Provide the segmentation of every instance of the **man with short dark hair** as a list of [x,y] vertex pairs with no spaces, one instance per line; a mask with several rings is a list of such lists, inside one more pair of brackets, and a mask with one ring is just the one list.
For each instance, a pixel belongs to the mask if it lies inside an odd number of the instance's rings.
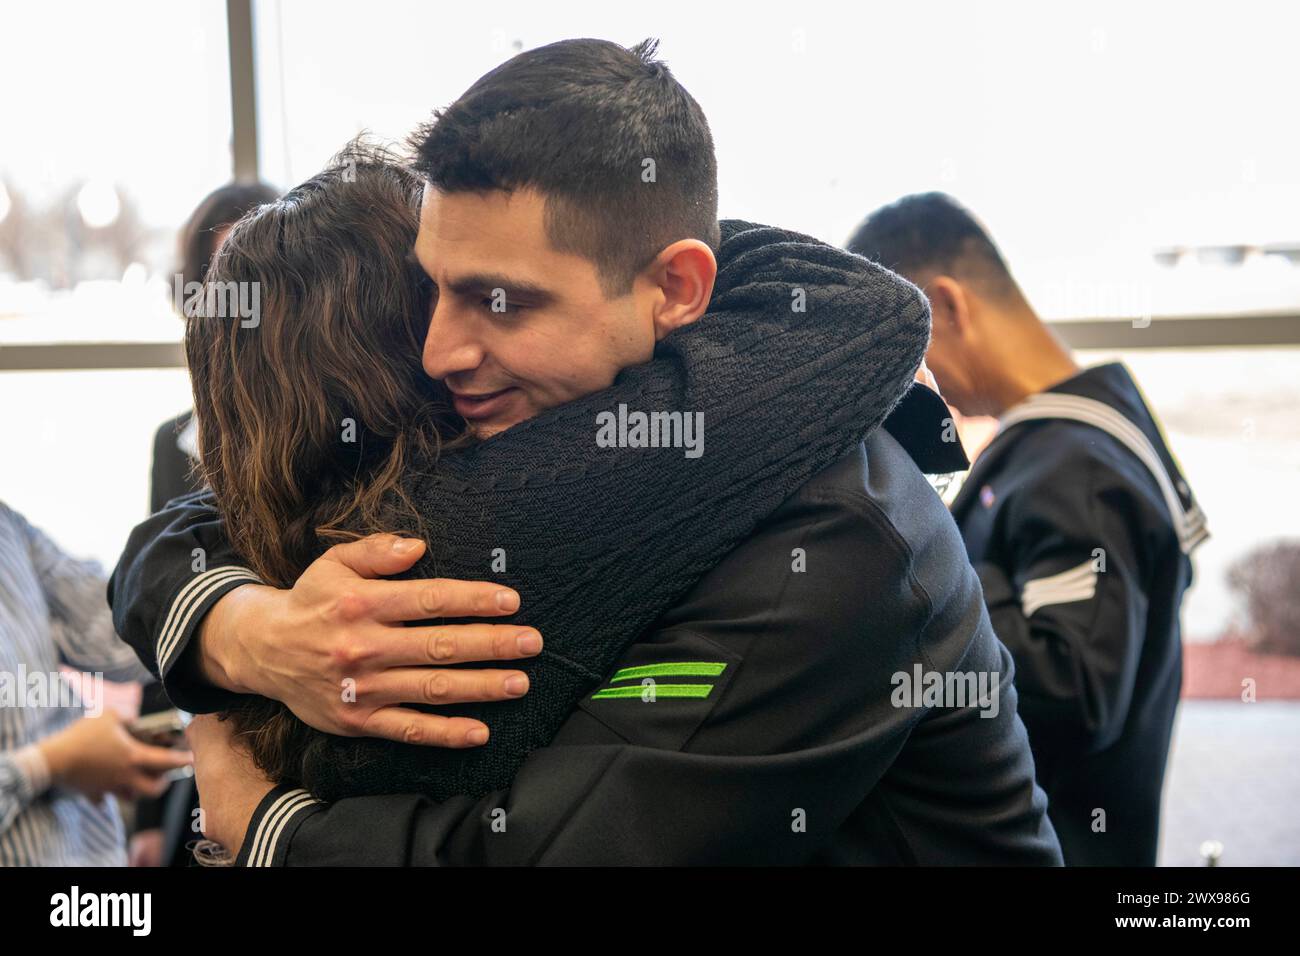
[[932,306],[932,340],[926,359],[946,399],[965,416],[998,415],[1001,430],[976,461],[952,508],[983,587],[994,629],[1014,656],[1021,711],[1067,864],[1155,865],[1161,790],[1181,679],[1179,608],[1193,571],[1188,555],[1207,534],[1203,517],[1130,373],[1119,363],[1082,370],[1032,310],[984,227],[949,195],[930,193],[908,196],[871,214],[851,238],[847,248],[900,273],[923,289]]
[[[480,437],[487,437],[545,409],[608,386],[621,369],[649,361],[658,340],[690,320],[712,289],[718,240],[716,165],[711,133],[700,107],[655,57],[652,41],[628,50],[607,41],[575,39],[521,54],[487,74],[413,137],[414,166],[427,180],[415,253],[439,292],[426,342],[424,368],[451,389],[456,409]],[[496,295],[503,311],[483,308]]]
[[[1060,863],[1010,684],[1010,660],[994,638],[953,522],[888,426],[800,489],[625,653],[606,683],[582,700],[549,746],[533,752],[508,790],[434,803],[416,794],[349,798],[324,806],[307,793],[260,782],[209,721],[197,720],[194,737],[208,833],[251,865],[490,863]],[[423,367],[446,382],[474,434],[488,441],[540,412],[607,387],[618,374],[676,346],[670,334],[704,316],[717,278],[746,265],[744,236],[717,262],[716,177],[711,139],[700,109],[646,45],[630,50],[599,40],[573,40],[522,53],[482,78],[417,137],[418,164],[428,178],[415,252],[434,289]],[[404,739],[460,747],[481,743],[447,718],[402,707],[410,697],[373,695],[347,704],[319,670],[338,652],[353,660],[357,687],[391,668],[511,658],[467,625],[440,628],[457,651],[437,660],[392,621],[410,582],[364,582],[376,603],[339,610],[338,589],[412,566],[382,537],[330,549],[287,592],[261,586],[231,551],[210,500],[184,501],[137,529],[114,576],[113,600],[118,626],[183,707],[216,711],[233,691],[281,698],[307,723],[335,733],[356,733],[368,713],[397,710]],[[442,581],[407,618],[487,616],[492,586]],[[437,703],[505,698],[515,671],[449,668]],[[895,693],[915,669],[975,677],[982,691],[953,704]],[[775,266],[766,296],[760,274],[743,306],[759,315],[795,308]],[[922,388],[905,401],[937,426],[943,404]],[[194,548],[207,555],[207,571],[189,573]],[[643,704],[641,680],[654,681],[659,693]],[[916,302],[915,290],[899,284],[900,301]],[[725,349],[712,374],[729,375]],[[792,254],[804,238],[783,234]],[[817,294],[853,293],[834,285]]]

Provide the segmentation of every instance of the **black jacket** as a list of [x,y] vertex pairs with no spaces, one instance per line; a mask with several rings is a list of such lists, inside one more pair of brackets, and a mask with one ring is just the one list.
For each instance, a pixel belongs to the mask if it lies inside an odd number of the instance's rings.
[[[615,864],[1060,864],[1061,857],[1015,704],[1011,658],[992,632],[979,587],[950,516],[902,447],[883,430],[844,460],[813,478],[627,652],[603,685],[584,699],[549,746],[533,752],[508,790],[436,802],[414,795],[358,797],[323,805],[301,790],[278,788],[263,801],[251,824],[239,858],[246,865]],[[897,676],[919,667],[928,672],[997,675],[997,708],[896,706]]]
[[1068,864],[1155,865],[1161,790],[1181,680],[1180,603],[1193,574],[1188,554],[1206,535],[1203,517],[1128,371],[1118,363],[1089,369],[1008,411],[1000,432],[978,459],[952,507],[971,560],[980,576],[995,631],[1015,658],[1021,715],[1029,732],[1042,788]]

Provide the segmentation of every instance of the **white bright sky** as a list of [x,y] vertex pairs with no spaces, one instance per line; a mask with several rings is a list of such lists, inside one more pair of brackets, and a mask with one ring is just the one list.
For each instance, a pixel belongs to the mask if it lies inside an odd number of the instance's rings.
[[1295,5],[1259,3],[853,3],[550,3],[494,3],[472,16],[453,17],[454,5],[388,1],[366,4],[366,15],[328,13],[329,4],[286,0],[261,6],[263,117],[278,119],[264,140],[266,170],[288,182],[308,177],[346,137],[364,128],[397,139],[513,52],[571,36],[599,36],[627,44],[657,35],[662,56],[709,116],[718,149],[722,215],[780,223],[841,244],[867,211],[909,192],[940,187],[958,196],[986,220],[1036,303],[1051,316],[1204,311],[1291,307],[1300,301],[1300,271],[1272,259],[1232,273],[1156,269],[1150,251],[1171,244],[1258,243],[1300,239],[1300,123],[1295,122],[1294,49],[1300,18]]
[[[624,5],[600,2],[459,4],[393,0],[256,0],[255,7],[263,169],[265,177],[284,187],[310,176],[345,140],[362,129],[396,140],[513,52],[569,36],[599,36],[626,43],[657,35],[662,55],[709,115],[718,148],[722,214],[780,223],[841,244],[864,213],[907,192],[941,187],[955,194],[986,220],[1039,310],[1053,317],[1293,309],[1300,301],[1300,270],[1273,256],[1241,267],[1157,268],[1151,250],[1171,244],[1300,242],[1300,123],[1296,123],[1294,43],[1300,32],[1300,6],[1275,2],[1046,4],[979,2],[682,2]],[[54,0],[8,7],[6,51],[0,59],[0,175],[39,201],[84,178],[113,181],[138,202],[148,223],[173,229],[230,168],[225,5],[217,0],[141,0],[128,5]]]

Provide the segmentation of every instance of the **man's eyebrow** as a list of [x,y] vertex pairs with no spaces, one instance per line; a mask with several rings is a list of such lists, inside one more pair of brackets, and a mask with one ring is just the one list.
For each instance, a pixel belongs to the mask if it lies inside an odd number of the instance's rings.
[[407,265],[411,265],[427,276],[427,272],[424,267],[419,257],[416,249],[413,247],[407,251],[406,256]]
[[555,293],[540,284],[499,274],[487,273],[474,273],[454,278],[447,284],[447,288],[456,295],[474,295],[501,289],[508,295],[512,295],[527,299],[539,304],[549,303],[556,298]]

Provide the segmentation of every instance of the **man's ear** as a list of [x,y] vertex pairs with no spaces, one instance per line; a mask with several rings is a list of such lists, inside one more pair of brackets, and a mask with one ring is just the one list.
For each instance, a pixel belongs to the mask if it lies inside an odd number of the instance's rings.
[[656,341],[661,340],[676,329],[694,322],[707,311],[717,273],[717,264],[713,252],[706,243],[695,239],[683,239],[666,246],[642,275],[652,285],[657,293],[652,315]]
[[947,275],[939,275],[927,282],[924,290],[930,302],[932,323],[932,336],[941,337],[946,341],[967,339],[972,331],[972,303],[966,290],[958,281]]

